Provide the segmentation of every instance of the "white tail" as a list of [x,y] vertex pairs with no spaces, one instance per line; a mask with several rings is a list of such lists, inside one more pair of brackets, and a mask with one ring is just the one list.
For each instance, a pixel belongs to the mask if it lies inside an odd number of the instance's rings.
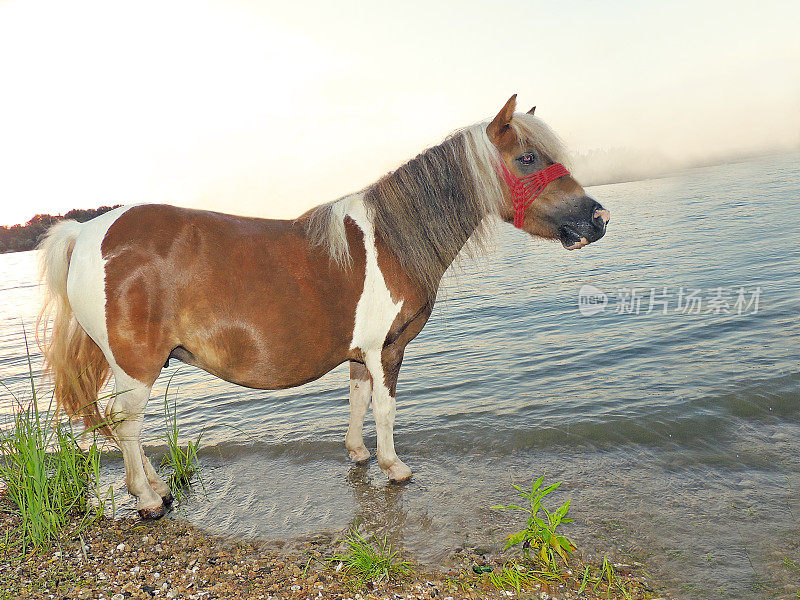
[[[80,223],[71,220],[60,222],[50,228],[45,237],[39,245],[40,283],[45,283],[45,297],[37,323],[37,340],[45,358],[45,371],[53,375],[57,405],[69,415],[82,417],[87,428],[100,430],[110,436],[110,431],[103,422],[97,403],[98,393],[110,375],[109,365],[101,350],[82,328],[75,317],[67,295],[67,280],[72,250],[82,228]],[[52,328],[47,327],[52,318]]]

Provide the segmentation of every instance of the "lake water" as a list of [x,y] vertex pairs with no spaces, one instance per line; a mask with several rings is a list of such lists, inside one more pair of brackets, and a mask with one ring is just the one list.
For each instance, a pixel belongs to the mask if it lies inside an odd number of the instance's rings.
[[[508,227],[498,228],[494,250],[447,277],[429,324],[408,348],[398,384],[397,450],[415,474],[408,486],[389,486],[373,460],[367,467],[351,468],[342,442],[348,421],[346,365],[299,389],[261,392],[233,386],[187,366],[165,368],[149,406],[145,428],[150,456],[163,452],[163,395],[167,379],[176,371],[169,394],[177,393],[180,424],[187,439],[202,435],[205,492],[193,494],[175,513],[213,532],[265,538],[286,538],[344,530],[356,520],[367,529],[388,533],[408,555],[432,564],[460,545],[499,547],[517,519],[488,507],[513,500],[511,482],[523,485],[541,474],[564,482],[554,502],[571,498],[575,522],[565,529],[590,556],[608,549],[644,563],[654,578],[679,598],[794,598],[800,582],[800,527],[800,155],[792,154],[691,170],[674,177],[591,188],[591,193],[613,213],[606,238],[576,253],[530,238]],[[26,364],[22,326],[32,329],[38,304],[34,252],[0,255],[0,375],[8,387],[24,396]],[[121,486],[121,460],[111,456],[103,473],[107,481]],[[1,392],[0,409],[7,414],[13,405],[10,394]],[[601,301],[582,308],[600,312],[587,317],[579,309],[579,299]],[[374,452],[374,429],[368,416],[367,445]]]

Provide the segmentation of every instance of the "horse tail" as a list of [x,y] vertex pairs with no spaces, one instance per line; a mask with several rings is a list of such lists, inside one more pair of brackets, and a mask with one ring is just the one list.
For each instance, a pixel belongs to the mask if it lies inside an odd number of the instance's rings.
[[51,227],[38,247],[40,266],[39,270],[40,282],[45,284],[45,298],[36,323],[36,340],[44,356],[44,371],[53,378],[57,412],[63,409],[70,418],[81,417],[87,430],[98,430],[111,438],[111,431],[101,415],[97,401],[99,392],[110,376],[110,366],[98,345],[93,341],[77,321],[69,301],[67,291],[67,280],[71,255],[82,225],[76,221],[66,220]]

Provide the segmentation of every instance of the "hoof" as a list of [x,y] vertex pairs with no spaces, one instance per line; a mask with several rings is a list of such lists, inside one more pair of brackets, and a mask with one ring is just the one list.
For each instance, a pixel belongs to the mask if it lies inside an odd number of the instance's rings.
[[166,496],[162,496],[162,500],[165,506],[168,507],[172,505],[174,501],[174,498],[171,492],[167,492]]
[[162,517],[166,514],[167,510],[165,504],[160,505],[155,507],[148,508],[138,509],[138,514],[142,520],[154,520],[158,519]]
[[358,464],[362,464],[367,462],[370,457],[370,452],[363,446],[355,450],[350,450],[349,453],[350,459],[354,462]]
[[387,473],[390,483],[402,483],[406,482],[411,478],[412,472],[405,464],[398,460],[389,468]]

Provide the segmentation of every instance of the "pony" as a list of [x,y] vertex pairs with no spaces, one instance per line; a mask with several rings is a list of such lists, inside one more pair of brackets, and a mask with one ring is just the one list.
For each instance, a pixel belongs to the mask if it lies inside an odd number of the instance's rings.
[[[351,459],[359,464],[371,458],[361,434],[365,415],[372,402],[377,434],[377,461],[390,482],[406,482],[412,471],[397,457],[393,439],[397,381],[406,345],[418,335],[432,313],[440,280],[464,246],[480,248],[492,221],[511,222],[532,236],[559,240],[567,249],[577,249],[603,237],[610,214],[579,185],[563,165],[565,150],[551,129],[532,113],[515,113],[515,94],[491,121],[463,128],[361,191],[314,208],[294,220],[269,220],[155,204],[119,207],[84,223],[64,220],[51,228],[40,246],[40,274],[47,290],[38,324],[46,371],[53,376],[58,409],[109,436],[122,450],[128,491],[135,497],[141,519],[162,517],[173,499],[169,489],[145,455],[140,439],[143,412],[158,375],[171,358],[193,365],[227,381],[252,388],[275,389],[297,386],[318,378],[346,360],[350,366],[350,419],[344,443]],[[97,394],[112,375],[116,389],[101,415]]]

